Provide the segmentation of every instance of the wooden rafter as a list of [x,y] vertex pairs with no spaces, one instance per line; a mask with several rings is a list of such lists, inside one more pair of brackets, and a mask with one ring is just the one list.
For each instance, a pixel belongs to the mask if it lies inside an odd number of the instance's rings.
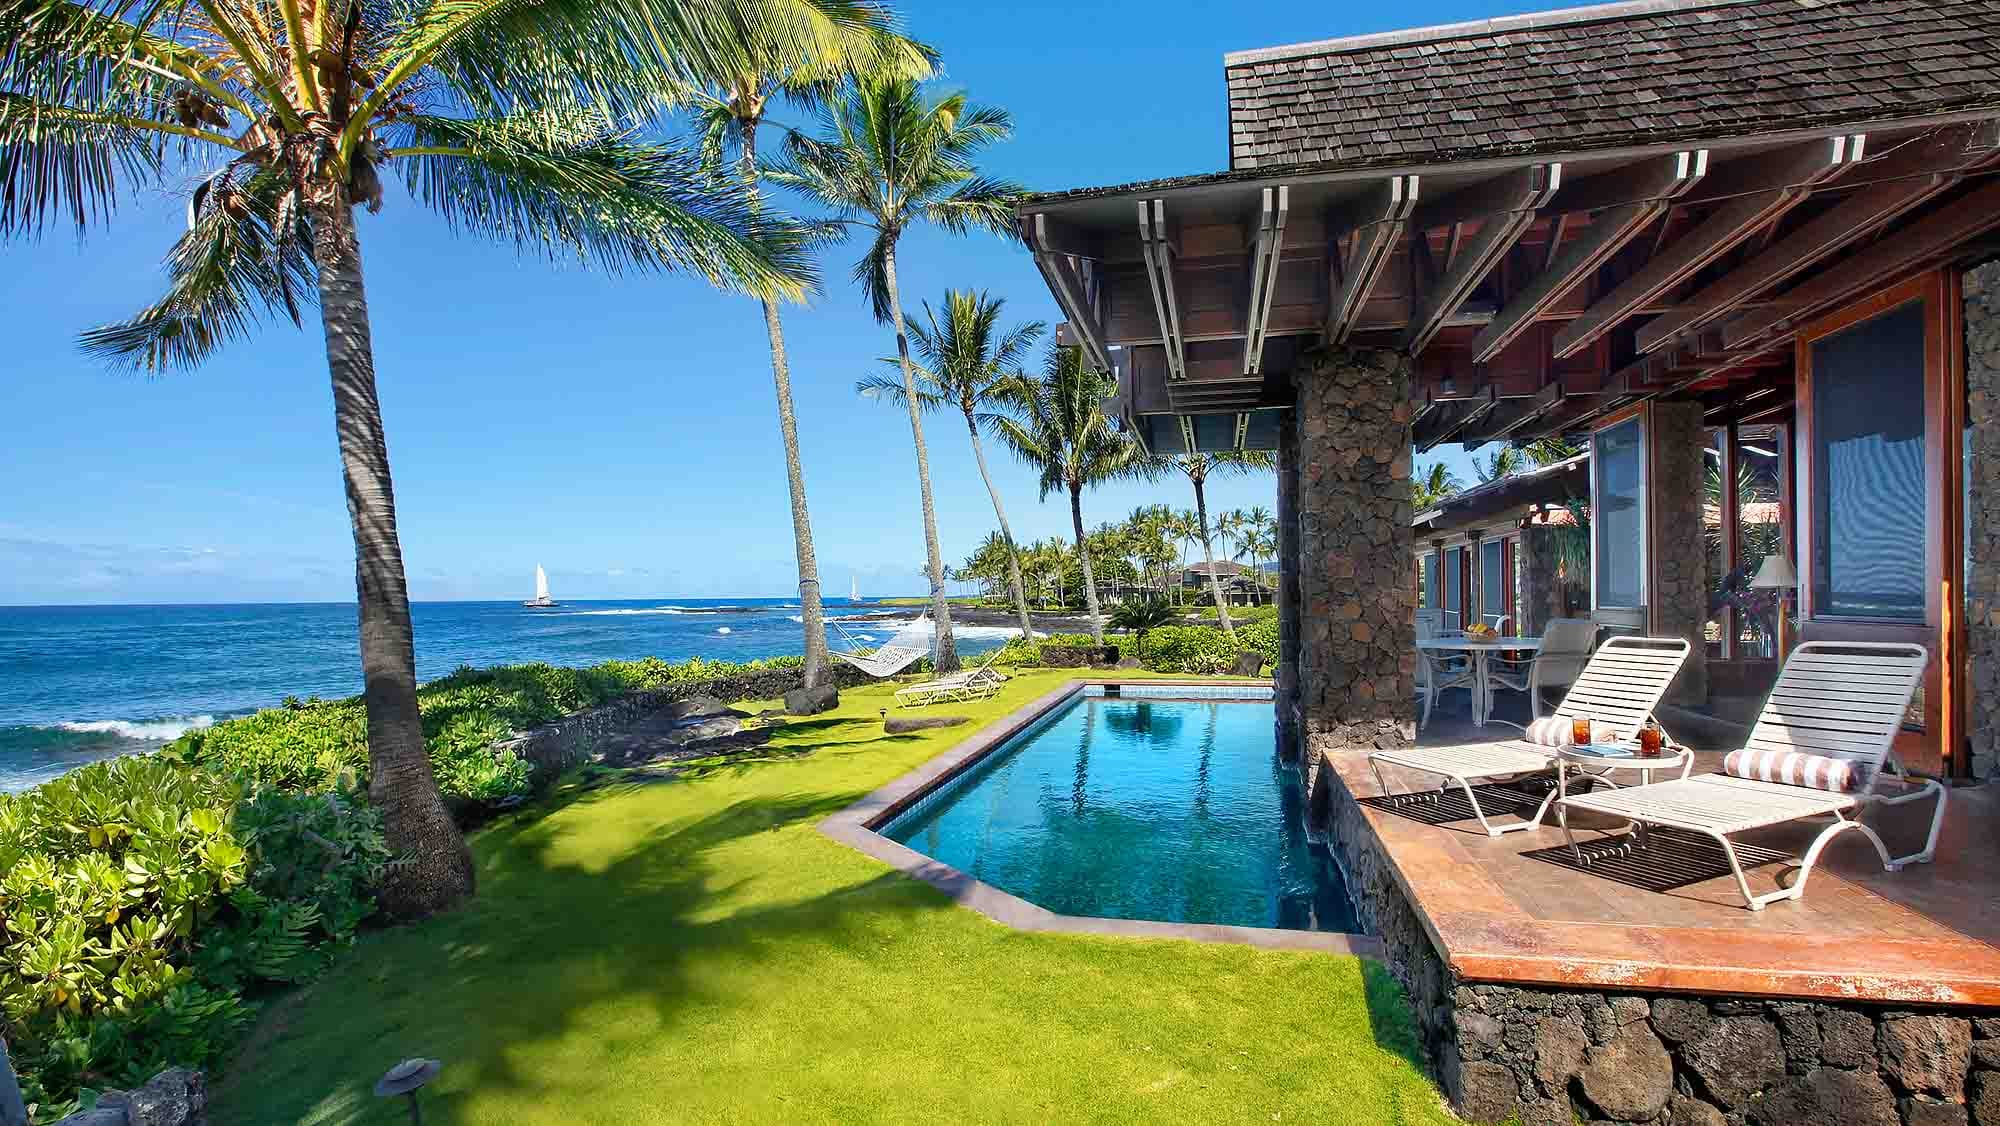
[[1502,440],[1510,437],[1560,409],[1570,399],[1559,380],[1551,383],[1532,398],[1518,401],[1508,409],[1506,416],[1489,428],[1488,435],[1492,440]]
[[1168,234],[1164,200],[1156,198],[1137,202],[1142,255],[1164,346],[1169,379],[1178,380],[1186,377],[1184,342],[1174,279],[1174,261],[1178,256],[1177,249]]
[[1343,260],[1338,284],[1332,287],[1323,336],[1328,345],[1344,343],[1352,331],[1357,318],[1393,252],[1418,201],[1421,186],[1418,175],[1392,176],[1351,206],[1338,209],[1328,217],[1328,234],[1333,241],[1353,235],[1353,248],[1344,255],[1328,255]]
[[1643,325],[1636,336],[1639,351],[1650,352],[1713,321],[1958,183],[1966,171],[2000,158],[2000,123],[1990,122],[1944,128],[1865,165],[1858,174],[1873,181],[1694,294],[1678,308]]
[[[1488,363],[1550,306],[1596,270],[1664,213],[1671,200],[1689,190],[1707,173],[1707,150],[1690,150],[1619,172],[1614,186],[1600,187],[1599,194],[1640,195],[1638,201],[1616,204],[1596,214],[1589,229],[1559,251],[1552,245],[1560,240],[1561,226],[1551,229],[1552,253],[1548,267],[1515,295],[1471,344],[1475,363]],[[1564,195],[1559,191],[1553,206],[1561,206]]]
[[[1479,206],[1492,206],[1496,209],[1485,213],[1479,232],[1467,240],[1445,267],[1438,281],[1415,307],[1402,339],[1402,348],[1411,355],[1421,351],[1499,261],[1511,249],[1534,220],[1536,212],[1560,189],[1562,164],[1553,162],[1528,166],[1472,191],[1477,193]],[[1416,237],[1421,240],[1431,224],[1420,221]],[[1458,193],[1444,201],[1448,205],[1468,193]]]
[[1289,186],[1280,185],[1275,189],[1263,188],[1259,228],[1254,245],[1251,268],[1251,285],[1246,312],[1245,344],[1242,370],[1245,375],[1257,375],[1261,369],[1264,340],[1272,303],[1275,295],[1285,227],[1290,207]]
[[1451,440],[1483,419],[1497,408],[1500,399],[1490,386],[1483,395],[1459,403],[1449,415],[1441,418],[1438,425],[1427,433],[1416,436],[1415,445],[1418,452],[1426,452],[1438,445]]
[[[1720,205],[1696,227],[1661,248],[1645,265],[1558,332],[1554,339],[1553,355],[1558,359],[1573,356],[1626,319],[1807,197],[1813,189],[1846,169],[1859,159],[1864,147],[1860,136],[1840,136],[1817,142],[1802,152],[1794,152],[1791,159],[1769,170],[1764,190],[1737,195]],[[1709,180],[1728,171],[1726,166],[1710,172]]]
[[1741,315],[1724,325],[1721,334],[1723,345],[1732,351],[1757,345],[1772,337],[1784,335],[1817,312],[1898,279],[1951,253],[1957,246],[2000,226],[2000,181],[1989,181],[1946,206],[1896,231],[1894,237],[1875,242],[1793,288],[1764,307]]
[[1061,245],[1076,245],[1060,236],[1060,226],[1041,213],[1030,218],[1030,244],[1038,268],[1085,348],[1087,356],[1100,371],[1110,371],[1112,367],[1106,347],[1096,285],[1079,268],[1078,263],[1091,261],[1055,248]]

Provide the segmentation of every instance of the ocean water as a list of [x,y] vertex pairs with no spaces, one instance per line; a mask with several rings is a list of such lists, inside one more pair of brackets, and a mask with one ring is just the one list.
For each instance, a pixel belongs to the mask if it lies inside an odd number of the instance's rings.
[[[277,704],[287,695],[341,697],[361,691],[355,607],[350,603],[175,606],[0,607],[0,790],[20,790],[93,760],[157,747],[187,730]],[[418,678],[430,680],[463,667],[539,661],[568,666],[647,657],[739,660],[800,653],[803,648],[796,602],[779,599],[660,599],[568,602],[552,610],[527,610],[515,602],[416,603],[412,607]],[[852,622],[847,627],[861,645],[884,641],[918,611],[833,603],[826,608],[833,619],[894,612],[900,620]],[[957,627],[961,648],[972,652],[999,644],[1014,631],[995,627]]]

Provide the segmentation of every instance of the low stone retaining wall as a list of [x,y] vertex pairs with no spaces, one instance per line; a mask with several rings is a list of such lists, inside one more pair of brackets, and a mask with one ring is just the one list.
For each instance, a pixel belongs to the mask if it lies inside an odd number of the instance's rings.
[[93,1109],[72,1114],[59,1121],[58,1126],[202,1126],[206,1121],[206,1088],[202,1073],[187,1068],[170,1068],[160,1073],[142,1087],[131,1091],[105,1091]]
[[[625,729],[671,703],[696,696],[712,696],[727,703],[747,699],[774,699],[802,686],[803,669],[794,667],[763,670],[738,676],[676,682],[661,689],[634,693],[591,709],[572,714],[494,744],[495,755],[513,755],[529,761],[537,787],[591,758],[596,744],[607,734]],[[833,661],[821,681],[845,689],[870,683],[871,678],[852,666]]]
[[1317,770],[1313,807],[1348,883],[1361,927],[1382,939],[1385,961],[1406,991],[1428,1065],[1458,1112],[1471,1122],[1492,1123],[1516,1118],[1524,1126],[1567,1126],[1579,1122],[1645,1126],[1775,1126],[1806,1123],[1851,1126],[2000,1126],[2000,1014],[1857,1004],[1529,988],[1461,981],[1454,975],[1402,891],[1356,801],[1332,768]]

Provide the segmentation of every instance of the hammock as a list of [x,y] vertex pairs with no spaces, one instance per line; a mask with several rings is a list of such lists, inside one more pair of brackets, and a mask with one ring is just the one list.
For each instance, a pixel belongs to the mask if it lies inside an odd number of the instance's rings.
[[[919,617],[866,656],[831,649],[831,656],[877,679],[893,676],[930,654],[933,642],[926,637],[934,631],[926,628],[927,614]],[[838,618],[828,619],[850,648],[861,648],[864,644],[841,625]]]

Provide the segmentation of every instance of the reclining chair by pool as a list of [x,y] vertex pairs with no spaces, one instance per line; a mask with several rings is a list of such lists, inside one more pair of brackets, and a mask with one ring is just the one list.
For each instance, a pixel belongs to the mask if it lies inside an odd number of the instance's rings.
[[[1629,736],[1644,724],[1673,680],[1691,649],[1687,640],[1678,638],[1617,637],[1608,640],[1592,655],[1554,715],[1567,722],[1581,717]],[[1379,767],[1384,763],[1440,777],[1439,794],[1455,785],[1466,797],[1479,824],[1489,836],[1539,827],[1554,797],[1553,788],[1532,818],[1515,824],[1493,825],[1481,806],[1472,784],[1541,772],[1552,768],[1555,748],[1519,739],[1482,744],[1424,747],[1371,753],[1369,759],[1380,793],[1389,793]]]

